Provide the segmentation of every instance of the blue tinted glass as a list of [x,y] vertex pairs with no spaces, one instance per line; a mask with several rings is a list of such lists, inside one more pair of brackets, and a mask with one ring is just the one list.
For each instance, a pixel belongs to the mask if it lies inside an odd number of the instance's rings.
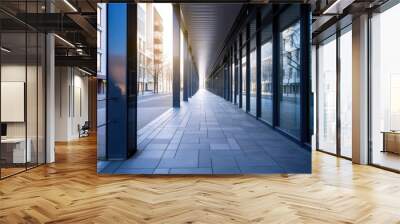
[[281,59],[281,67],[279,83],[279,103],[280,115],[279,124],[280,128],[295,137],[300,137],[300,22],[296,22],[295,24],[287,28],[280,33],[280,41],[281,51],[280,55]]

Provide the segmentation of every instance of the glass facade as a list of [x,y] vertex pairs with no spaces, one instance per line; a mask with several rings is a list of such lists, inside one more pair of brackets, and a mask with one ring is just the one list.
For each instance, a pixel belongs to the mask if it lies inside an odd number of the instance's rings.
[[336,97],[337,93],[336,88],[337,84],[336,47],[336,35],[324,42],[320,44],[318,50],[318,94],[318,103],[319,107],[318,114],[318,149],[332,153],[336,153],[337,132],[336,113],[337,108],[336,105],[337,98]]
[[319,43],[317,48],[318,80],[317,84],[318,100],[318,109],[317,107],[318,122],[317,149],[326,152],[347,158],[352,157],[352,65],[352,26],[348,25],[335,34],[327,38]]
[[279,124],[280,129],[295,137],[300,138],[300,22],[295,22],[294,24],[280,32],[280,60],[281,64],[279,76]]
[[[272,16],[267,16],[273,8],[269,5],[263,5],[251,12],[247,18],[237,29],[239,35],[232,37],[232,43],[225,49],[228,49],[223,58],[228,60],[220,62],[221,66],[231,67],[229,63],[235,60],[229,50],[237,46],[238,66],[238,78],[233,80],[238,87],[238,102],[241,101],[240,108],[272,127],[278,129],[296,140],[309,144],[311,140],[313,114],[312,101],[313,96],[311,92],[311,76],[306,65],[308,59],[306,50],[310,45],[301,39],[301,29],[306,31],[309,27],[302,23],[308,21],[306,11],[302,11],[300,5],[291,5],[287,7],[282,7],[282,12]],[[207,88],[214,93],[218,93],[225,88],[234,89],[235,84],[230,85],[226,77],[219,75],[219,70],[215,68],[212,79],[208,80]],[[221,85],[215,85],[217,78],[214,77],[219,77],[223,80]],[[301,82],[310,82],[303,86],[301,91]],[[232,70],[230,75],[235,75],[236,71]],[[301,107],[310,108],[301,111]],[[305,58],[300,58],[301,53]],[[223,97],[223,94],[217,94]]]
[[[8,19],[13,25],[3,24],[0,33],[0,45],[1,49],[0,64],[1,70],[0,74],[1,106],[0,104],[1,116],[0,173],[0,177],[3,178],[18,173],[45,163],[45,60],[46,56],[45,51],[45,35],[39,31],[19,23],[7,14],[0,13],[0,17]],[[42,12],[44,9],[40,7],[44,2],[39,1],[34,2],[19,2],[18,6],[23,12],[34,13]]]
[[400,37],[400,33],[397,28],[400,20],[400,4],[398,4],[381,13],[374,14],[371,20],[371,54],[371,69],[370,86],[371,90],[370,97],[370,139],[371,143],[370,159],[372,164],[400,171],[400,102],[399,98],[400,92],[400,65],[398,55],[400,51],[400,47],[399,43]]
[[247,97],[246,99],[247,92],[247,88],[246,81],[247,83],[246,62],[246,47],[244,47],[241,49],[242,55],[242,62],[241,66],[242,74],[242,108],[245,112],[246,111],[247,105]]
[[340,151],[341,155],[350,158],[352,157],[352,38],[351,25],[348,30],[340,36],[340,100]]
[[273,79],[272,81],[273,76],[272,72],[273,70],[272,65],[273,67],[272,44],[272,28],[270,25],[263,28],[261,35],[261,119],[272,125],[273,105],[273,98],[272,100],[273,92]]
[[250,111],[249,111],[252,115],[256,116],[257,105],[256,101],[257,97],[257,68],[256,70],[257,63],[256,56],[257,58],[256,45],[256,39],[252,37],[250,44],[250,87],[249,91],[250,97],[250,103],[249,101]]

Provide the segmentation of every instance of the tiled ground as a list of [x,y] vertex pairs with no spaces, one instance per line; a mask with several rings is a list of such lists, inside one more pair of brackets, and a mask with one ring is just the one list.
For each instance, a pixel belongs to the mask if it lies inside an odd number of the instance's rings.
[[131,158],[125,161],[99,162],[98,169],[101,173],[128,174],[249,174],[290,173],[311,173],[311,153],[288,139],[223,99],[204,90],[200,90],[188,103],[182,103],[181,109],[172,109],[139,131],[138,142],[140,150]]

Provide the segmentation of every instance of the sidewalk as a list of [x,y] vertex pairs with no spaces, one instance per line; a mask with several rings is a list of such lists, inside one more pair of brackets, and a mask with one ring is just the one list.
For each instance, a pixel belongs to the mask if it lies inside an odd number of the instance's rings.
[[129,174],[258,174],[281,173],[311,173],[311,153],[286,138],[279,133],[258,121],[230,103],[219,97],[205,90],[201,90],[187,103],[181,102],[181,109],[171,109],[139,131],[138,136],[139,151],[131,158],[125,161],[112,161],[100,173]]

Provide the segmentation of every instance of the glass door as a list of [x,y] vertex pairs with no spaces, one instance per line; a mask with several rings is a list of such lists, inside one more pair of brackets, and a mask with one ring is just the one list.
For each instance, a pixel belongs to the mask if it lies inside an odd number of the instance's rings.
[[340,50],[340,89],[340,155],[344,157],[351,158],[352,156],[352,38],[351,25],[342,31],[340,38]]
[[372,164],[394,170],[400,171],[400,102],[399,98],[400,94],[400,66],[398,54],[400,51],[399,38],[400,40],[400,32],[397,28],[400,20],[400,3],[382,12],[374,14],[371,20],[371,60],[370,95],[370,139],[372,143],[370,150],[370,159]]
[[337,79],[336,52],[337,48],[336,43],[336,36],[333,36],[320,44],[317,51],[318,75],[318,124],[318,130],[317,149],[331,153],[336,155],[337,147],[337,118],[336,114],[337,106],[336,108],[337,97]]
[[[0,117],[1,129],[0,160],[0,178],[4,178],[18,173],[45,163],[45,64],[46,53],[45,52],[45,35],[15,19],[0,12],[0,17],[13,21],[12,26],[5,24],[2,27],[0,33],[0,45],[1,49],[0,64],[0,93],[0,109],[1,113]],[[34,2],[17,3],[22,13],[44,13],[46,9],[41,7],[44,1],[36,1]],[[11,1],[5,4],[11,8],[16,3]]]
[[320,43],[317,49],[317,96],[317,149],[326,152],[350,159],[352,156],[352,33],[351,24]]

